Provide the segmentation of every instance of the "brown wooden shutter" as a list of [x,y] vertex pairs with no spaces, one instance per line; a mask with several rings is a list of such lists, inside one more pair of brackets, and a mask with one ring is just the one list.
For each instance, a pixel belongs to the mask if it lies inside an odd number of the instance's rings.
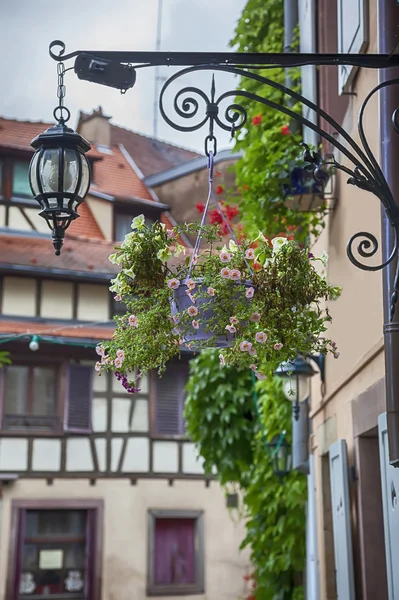
[[163,435],[183,435],[185,430],[183,417],[184,399],[184,388],[187,382],[189,370],[188,361],[183,359],[181,361],[169,363],[166,371],[161,378],[154,376],[155,386],[155,433]]
[[75,365],[69,365],[67,372],[67,395],[65,409],[65,429],[72,432],[87,432],[91,430],[92,385],[93,367],[84,365]]

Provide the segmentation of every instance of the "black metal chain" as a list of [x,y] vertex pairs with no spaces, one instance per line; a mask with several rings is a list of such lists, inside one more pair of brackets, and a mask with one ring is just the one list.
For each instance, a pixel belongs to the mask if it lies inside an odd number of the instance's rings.
[[57,65],[57,75],[58,77],[57,88],[58,106],[54,109],[53,114],[54,117],[57,122],[62,125],[68,121],[71,115],[69,109],[64,106],[64,100],[66,93],[66,87],[64,84],[64,75],[66,71],[65,66],[63,62],[59,62]]

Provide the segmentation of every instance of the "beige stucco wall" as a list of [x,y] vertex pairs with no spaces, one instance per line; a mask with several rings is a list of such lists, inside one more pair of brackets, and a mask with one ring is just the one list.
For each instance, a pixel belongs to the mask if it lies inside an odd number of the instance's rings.
[[[323,500],[323,478],[327,467],[325,458],[332,443],[339,439],[346,439],[349,466],[354,465],[354,445],[352,403],[360,394],[384,377],[384,358],[382,332],[383,318],[381,273],[362,271],[351,264],[346,253],[346,245],[351,236],[360,231],[370,232],[380,239],[380,201],[371,194],[346,183],[348,178],[346,174],[337,172],[337,204],[329,216],[327,228],[315,246],[315,255],[326,249],[329,255],[328,278],[330,283],[343,286],[342,295],[336,302],[328,304],[333,320],[328,333],[337,344],[340,356],[337,360],[330,356],[326,359],[326,383],[325,396],[321,396],[319,377],[314,377],[312,383],[312,435],[311,444],[315,455],[320,589],[320,600],[331,598],[331,571],[327,577],[326,563],[331,566],[332,557],[327,555],[334,550],[325,540],[331,534]],[[356,142],[361,146],[357,130],[357,117],[362,102],[367,94],[378,82],[378,72],[371,70],[362,70],[358,73],[353,90],[357,96],[351,96],[343,126]],[[378,105],[376,96],[370,103],[365,116],[365,131],[370,146],[378,161],[379,155]],[[370,39],[369,52],[377,52],[376,17],[376,3],[372,0],[370,4]],[[370,260],[355,255],[363,262],[375,265],[381,263],[381,255],[380,251]],[[343,165],[353,169],[353,165],[337,151],[334,157]]]
[[93,196],[87,195],[86,201],[100,229],[106,240],[113,240],[113,220],[114,216],[113,205],[110,201],[92,197]]
[[[207,488],[203,481],[176,481],[170,487],[167,480],[140,480],[133,487],[128,480],[97,481],[94,487],[86,480],[55,480],[49,487],[44,480],[28,480],[24,479],[3,490],[3,503],[0,536],[0,600],[5,600],[5,586],[9,544],[11,503],[13,499],[61,498],[102,499],[104,503],[103,589],[102,600],[140,600],[146,598],[147,544],[147,509],[187,509],[204,511],[205,567],[205,595],[189,596],[191,600],[217,599],[234,600],[243,596],[245,590],[242,576],[248,572],[249,562],[248,552],[237,550],[245,534],[243,521],[236,523],[225,507],[224,493],[214,481]],[[180,595],[178,600],[185,600]]]

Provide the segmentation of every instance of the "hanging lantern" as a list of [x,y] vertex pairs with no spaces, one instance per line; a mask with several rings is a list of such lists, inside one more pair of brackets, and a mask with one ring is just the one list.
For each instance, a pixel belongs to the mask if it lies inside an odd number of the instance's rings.
[[29,166],[29,180],[33,195],[38,202],[41,208],[40,216],[45,218],[51,231],[56,255],[60,254],[66,230],[74,219],[78,218],[77,207],[82,203],[90,185],[90,168],[85,154],[90,148],[90,144],[80,135],[65,125],[64,119],[60,118],[58,124],[39,135],[30,143],[36,151]]
[[276,436],[267,444],[270,450],[272,466],[274,474],[279,477],[281,481],[291,470],[292,459],[291,448],[285,437],[285,432],[279,436]]
[[297,420],[299,419],[299,408],[300,403],[305,401],[310,396],[310,379],[316,372],[303,356],[299,355],[292,361],[281,363],[276,370],[274,374],[284,379],[283,380],[283,393],[288,400],[292,401],[294,418]]

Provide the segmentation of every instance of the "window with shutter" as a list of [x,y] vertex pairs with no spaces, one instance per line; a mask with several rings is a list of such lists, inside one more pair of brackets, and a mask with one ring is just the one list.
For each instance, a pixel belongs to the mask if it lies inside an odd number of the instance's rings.
[[399,597],[399,571],[397,567],[399,559],[399,538],[398,534],[399,528],[399,470],[390,465],[389,460],[387,422],[386,413],[380,415],[378,420],[381,474],[383,507],[386,560],[388,587],[388,594],[389,600],[394,600]]
[[354,576],[351,531],[349,490],[348,481],[347,449],[345,440],[338,440],[329,448],[331,487],[331,496],[333,523],[334,550],[336,569],[336,582],[338,598],[344,600],[355,600]]
[[[368,44],[368,0],[338,0],[337,4],[338,8],[338,53],[361,53],[365,52]],[[357,70],[354,66],[339,66],[338,83],[338,91],[340,95],[347,90],[355,75]]]
[[154,414],[153,425],[153,433],[157,435],[167,436],[184,435],[185,428],[184,423],[183,414],[185,393],[184,389],[188,379],[189,369],[188,361],[183,359],[176,362],[172,362],[168,364],[166,371],[160,379],[154,372],[152,379],[152,393]]
[[[315,4],[315,0],[301,0],[298,5],[299,15],[300,43],[300,53],[316,53],[316,32],[315,19],[316,15]],[[307,65],[301,67],[301,92],[304,97],[317,105],[317,74],[315,65]],[[311,146],[317,147],[318,141],[318,134],[308,127],[304,126],[303,131],[303,141]],[[305,105],[302,105],[302,113],[305,118],[315,124],[317,124],[317,115],[313,110]]]
[[198,594],[204,592],[203,551],[203,516],[201,511],[169,511],[149,511],[149,542],[148,595],[179,595]]
[[47,430],[56,429],[59,425],[59,419],[57,415],[57,394],[58,370],[55,365],[30,365],[14,364],[7,366],[0,370],[0,387],[2,394],[3,417],[2,422],[3,428],[14,431],[30,429],[41,430]]
[[93,370],[91,366],[73,364],[68,367],[67,397],[65,408],[65,429],[72,432],[86,432],[91,430],[92,383]]

